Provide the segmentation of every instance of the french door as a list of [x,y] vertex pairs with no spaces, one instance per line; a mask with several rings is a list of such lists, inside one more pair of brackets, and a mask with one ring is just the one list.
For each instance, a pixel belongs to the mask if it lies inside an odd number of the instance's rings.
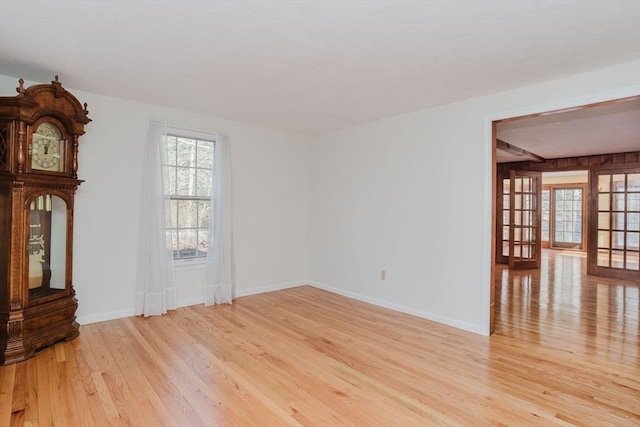
[[[509,223],[503,227],[503,232],[508,231],[508,261],[510,269],[532,269],[540,267],[541,245],[541,173],[530,171],[510,171],[509,186],[509,198],[508,209]],[[502,216],[506,219],[504,211]]]
[[589,228],[589,251],[588,273],[597,275],[627,279],[640,280],[640,168],[629,168],[612,171],[602,170],[592,171],[591,181],[590,218],[594,219],[593,224]]
[[510,268],[520,269],[539,268],[541,249],[541,196],[542,192],[541,173],[529,171],[505,171],[498,174],[496,213],[496,262],[503,264],[509,264]]

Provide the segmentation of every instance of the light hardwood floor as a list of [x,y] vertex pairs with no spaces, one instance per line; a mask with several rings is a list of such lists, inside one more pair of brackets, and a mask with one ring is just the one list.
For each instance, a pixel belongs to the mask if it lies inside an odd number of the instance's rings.
[[640,372],[638,284],[584,276],[584,256],[546,251],[541,272],[497,269],[497,332],[491,337],[480,336],[315,289],[305,287],[240,298],[231,306],[181,308],[164,317],[130,318],[82,326],[79,339],[44,350],[30,360],[0,368],[0,426],[270,426],[325,425],[330,426],[531,425],[640,425]]

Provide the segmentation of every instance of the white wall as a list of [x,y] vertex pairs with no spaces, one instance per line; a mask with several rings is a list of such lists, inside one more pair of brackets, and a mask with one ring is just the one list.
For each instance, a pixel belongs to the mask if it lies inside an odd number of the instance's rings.
[[[488,323],[491,226],[491,120],[572,106],[640,93],[640,61],[581,75],[381,120],[327,133],[316,138],[311,144],[310,187],[312,195],[310,213],[310,276],[316,285],[344,294],[481,333],[488,333]],[[382,269],[387,271],[386,281],[379,280]]]
[[[229,138],[232,158],[234,231],[237,274],[236,295],[244,295],[275,287],[291,285],[307,277],[308,220],[308,150],[307,137],[196,114],[87,93],[66,87],[83,103],[87,101],[91,123],[86,126],[86,133],[80,140],[78,178],[86,180],[76,194],[74,238],[74,285],[79,299],[78,318],[81,323],[129,315],[133,313],[138,243],[139,199],[142,189],[140,169],[149,120],[165,120],[176,127],[226,134]],[[190,304],[202,301],[201,279],[202,271],[181,268],[177,273],[179,303]],[[14,95],[18,78],[0,76],[0,96]]]
[[[237,295],[242,295],[297,284],[309,277],[316,286],[481,333],[487,333],[491,227],[491,120],[595,102],[640,93],[640,61],[598,71],[329,132],[311,140],[305,137],[175,110],[125,101],[69,89],[83,102],[88,102],[92,120],[80,144],[80,178],[87,180],[78,190],[76,208],[74,281],[80,302],[78,313],[80,321],[92,321],[132,314],[137,246],[138,197],[142,189],[139,169],[149,119],[168,120],[172,126],[228,134],[232,143],[235,241],[237,264]],[[181,285],[178,297],[184,304],[200,301],[199,270],[179,270]],[[16,79],[0,77],[0,95],[15,94]],[[387,280],[379,280],[381,269],[387,270]]]

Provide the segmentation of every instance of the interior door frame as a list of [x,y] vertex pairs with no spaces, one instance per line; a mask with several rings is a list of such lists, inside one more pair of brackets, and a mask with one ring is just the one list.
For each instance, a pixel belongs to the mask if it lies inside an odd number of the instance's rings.
[[640,97],[640,85],[612,91],[604,92],[566,100],[490,114],[485,115],[485,134],[486,164],[489,175],[485,175],[485,188],[489,197],[485,210],[489,222],[486,226],[483,236],[484,243],[483,258],[484,284],[481,290],[481,298],[483,323],[482,330],[487,336],[495,333],[495,317],[496,243],[496,214],[497,170],[496,152],[497,148],[496,127],[498,122],[515,120],[565,112],[580,109],[585,109],[617,102],[625,99]]

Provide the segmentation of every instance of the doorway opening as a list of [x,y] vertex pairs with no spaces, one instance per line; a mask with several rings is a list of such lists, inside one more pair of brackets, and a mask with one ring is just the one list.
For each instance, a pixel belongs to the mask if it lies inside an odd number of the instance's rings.
[[539,269],[543,250],[569,251],[582,258],[586,274],[627,279],[637,283],[640,279],[640,154],[637,144],[640,132],[640,95],[556,111],[493,121],[494,160],[493,189],[493,256],[490,299],[489,332],[495,331],[495,293],[497,265],[508,265],[508,269]]

